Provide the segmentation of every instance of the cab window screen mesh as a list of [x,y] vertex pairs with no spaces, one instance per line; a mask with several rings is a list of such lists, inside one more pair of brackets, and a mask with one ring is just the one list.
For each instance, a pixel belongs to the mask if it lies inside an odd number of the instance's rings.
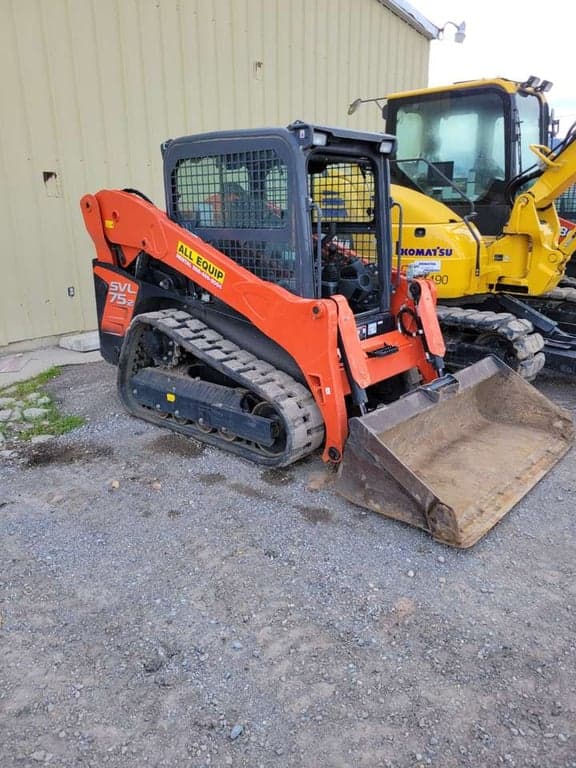
[[285,211],[287,204],[287,168],[274,151],[268,149],[221,155],[214,155],[180,161],[177,166],[173,205],[179,220],[204,228],[265,229],[281,229],[286,226]]
[[311,195],[315,208],[312,215],[314,233],[316,233],[319,209],[323,235],[327,242],[346,250],[353,251],[365,261],[376,264],[376,245],[374,179],[371,168],[357,163],[331,163],[322,173],[310,173],[310,185]]
[[337,162],[328,157],[313,155],[309,162],[309,190],[313,202],[312,217],[312,228],[315,251],[321,238],[321,293],[324,298],[338,293],[345,296],[355,315],[378,307],[380,303],[380,276],[378,270],[378,236],[373,166],[366,160]]
[[288,169],[286,164],[273,149],[260,149],[249,151],[208,155],[180,160],[174,169],[172,209],[177,222],[194,232],[260,278],[283,285],[290,290],[295,290],[295,248],[288,212]]

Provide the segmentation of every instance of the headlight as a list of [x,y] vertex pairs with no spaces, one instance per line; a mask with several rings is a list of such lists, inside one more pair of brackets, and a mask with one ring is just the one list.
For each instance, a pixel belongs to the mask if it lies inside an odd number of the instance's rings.
[[388,140],[383,140],[380,144],[379,148],[379,152],[383,154],[391,154],[394,149],[395,145],[395,140],[387,139]]

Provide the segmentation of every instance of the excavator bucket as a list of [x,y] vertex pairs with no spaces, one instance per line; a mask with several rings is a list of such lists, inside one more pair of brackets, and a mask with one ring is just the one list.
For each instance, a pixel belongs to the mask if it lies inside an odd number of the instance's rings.
[[570,447],[574,439],[574,426],[570,414],[550,401],[498,359],[489,357],[457,373],[420,388],[392,404],[350,421],[350,433],[336,483],[337,490],[353,503],[424,529],[440,542],[462,548],[471,546],[489,530],[545,475]]

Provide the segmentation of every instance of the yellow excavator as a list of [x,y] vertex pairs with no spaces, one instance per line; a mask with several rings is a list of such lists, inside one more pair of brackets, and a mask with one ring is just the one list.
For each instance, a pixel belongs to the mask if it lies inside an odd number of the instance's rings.
[[492,351],[527,379],[533,379],[544,365],[574,375],[576,368],[576,288],[565,282],[565,269],[576,246],[576,229],[567,233],[554,205],[576,181],[576,131],[572,130],[554,149],[549,146],[549,112],[545,94],[552,85],[532,76],[522,83],[501,78],[457,83],[453,85],[391,94],[383,109],[387,131],[398,136],[397,154],[393,167],[394,230],[398,260],[409,275],[428,275],[436,284],[439,301],[438,313],[447,346],[447,363],[454,369],[462,368]]

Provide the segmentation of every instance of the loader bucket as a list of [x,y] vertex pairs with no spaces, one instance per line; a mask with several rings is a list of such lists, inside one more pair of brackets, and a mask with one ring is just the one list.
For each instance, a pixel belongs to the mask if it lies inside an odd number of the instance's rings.
[[392,404],[350,421],[349,436],[336,483],[338,492],[354,503],[426,530],[437,540],[456,547],[469,547],[481,538],[542,478],[569,448],[574,438],[574,426],[570,414],[550,401],[498,359],[490,356],[456,374],[420,388]]

